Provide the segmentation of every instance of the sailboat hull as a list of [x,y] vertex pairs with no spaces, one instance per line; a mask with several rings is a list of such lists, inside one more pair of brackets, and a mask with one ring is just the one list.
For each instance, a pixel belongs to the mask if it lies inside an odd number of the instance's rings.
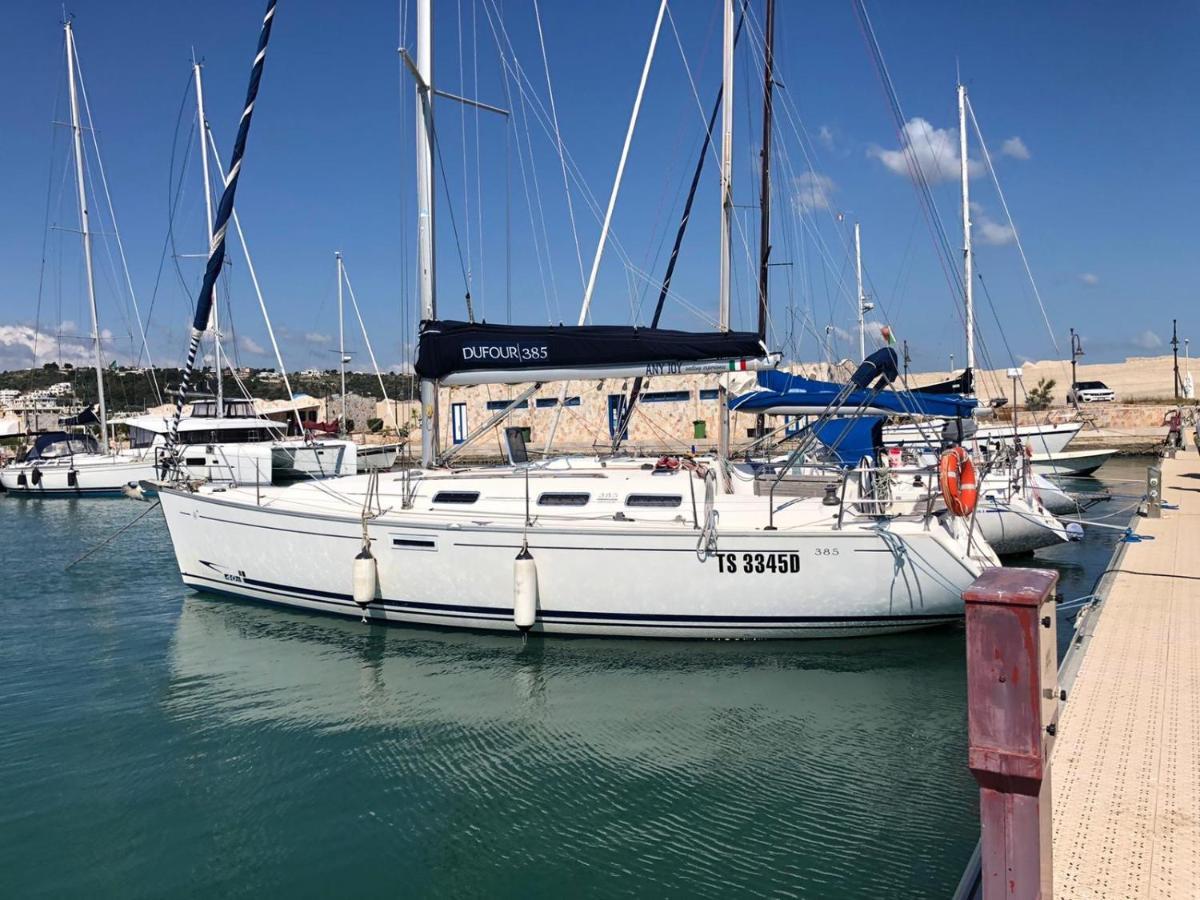
[[14,463],[0,469],[0,483],[5,491],[17,495],[45,497],[58,496],[122,496],[125,487],[157,477],[153,461],[145,458],[130,458],[118,455],[78,456],[72,458],[41,460],[31,463]]
[[[750,639],[849,636],[903,631],[955,621],[962,616],[961,592],[981,572],[981,563],[963,558],[955,540],[913,522],[884,534],[872,527],[848,527],[842,530],[721,532],[716,553],[702,559],[697,554],[697,532],[688,526],[641,529],[586,526],[535,529],[529,533],[529,549],[535,561],[538,603],[534,632],[631,637]],[[195,589],[371,621],[513,632],[514,562],[524,540],[521,527],[376,518],[368,525],[377,569],[377,598],[364,609],[353,601],[352,563],[362,544],[361,519],[289,512],[210,494],[163,489],[160,496],[183,580]]]

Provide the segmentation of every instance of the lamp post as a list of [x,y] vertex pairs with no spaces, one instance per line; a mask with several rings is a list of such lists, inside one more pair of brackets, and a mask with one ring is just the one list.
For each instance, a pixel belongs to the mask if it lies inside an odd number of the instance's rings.
[[904,380],[907,381],[908,370],[911,361],[907,342],[905,339],[902,343],[903,355],[903,366]]
[[1178,349],[1179,341],[1177,335],[1177,320],[1173,319],[1173,334],[1171,344],[1173,349],[1174,365],[1174,396],[1177,401],[1180,397],[1180,392],[1181,382],[1178,363]]
[[949,357],[949,361],[950,375],[952,379],[955,370],[954,363],[954,354],[950,353]]
[[1075,406],[1078,410],[1078,399],[1076,395],[1076,388],[1077,380],[1076,367],[1078,358],[1084,355],[1080,337],[1072,327],[1070,330],[1071,344],[1071,368],[1072,374],[1071,395]]
[[1018,441],[1018,417],[1017,413],[1018,393],[1018,384],[1022,378],[1022,370],[1019,368],[1009,368],[1007,374],[1013,383],[1013,418],[1014,441]]

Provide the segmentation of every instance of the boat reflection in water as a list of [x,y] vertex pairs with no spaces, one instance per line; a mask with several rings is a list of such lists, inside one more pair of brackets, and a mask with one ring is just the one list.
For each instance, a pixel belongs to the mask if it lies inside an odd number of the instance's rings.
[[448,867],[460,890],[549,895],[573,878],[639,885],[639,890],[688,887],[688,893],[770,892],[803,883],[820,894],[910,896],[940,884],[950,890],[975,839],[973,784],[964,766],[961,630],[823,642],[669,643],[587,638],[515,641],[509,636],[383,627],[199,596],[185,599],[172,648],[165,711],[199,747],[191,751],[230,773],[245,759],[272,759],[272,770],[245,773],[246,801],[233,800],[243,828],[327,814],[327,866],[350,866],[368,845],[380,860],[419,868],[410,890],[445,888]]

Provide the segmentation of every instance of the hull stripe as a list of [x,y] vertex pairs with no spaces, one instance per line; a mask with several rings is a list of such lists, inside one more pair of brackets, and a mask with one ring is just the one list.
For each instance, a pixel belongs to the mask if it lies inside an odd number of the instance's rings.
[[[776,628],[791,627],[853,626],[858,627],[893,627],[898,624],[934,624],[963,618],[960,614],[918,615],[804,616],[706,616],[659,613],[611,613],[591,611],[539,610],[540,619],[558,622],[583,624],[611,622],[640,627],[741,628],[747,626]],[[369,605],[368,609],[375,608],[451,618],[469,618],[493,620],[511,619],[512,609],[383,599]],[[242,583],[254,590],[318,601],[338,606],[358,609],[351,595],[285,585],[244,577]],[[228,582],[200,575],[185,574],[186,578],[222,586],[211,590],[243,596],[228,586]]]

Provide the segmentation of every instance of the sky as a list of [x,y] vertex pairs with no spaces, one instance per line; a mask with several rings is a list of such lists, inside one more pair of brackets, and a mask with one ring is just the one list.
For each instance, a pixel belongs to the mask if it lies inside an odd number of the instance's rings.
[[[948,270],[961,266],[956,82],[965,84],[1016,230],[1010,225],[974,132],[968,154],[973,210],[981,364],[1000,367],[1067,354],[1069,328],[1082,334],[1086,362],[1170,352],[1171,319],[1178,318],[1180,341],[1200,332],[1197,175],[1200,7],[1188,2],[866,3],[903,114],[898,129],[851,2],[785,3],[777,15],[770,344],[802,362],[855,357],[852,222],[861,224],[872,346],[885,321],[909,346],[914,370],[940,370],[965,360],[960,291]],[[435,0],[435,86],[512,111],[508,117],[437,100],[437,257],[439,317],[465,319],[468,284],[474,315],[487,321],[576,322],[658,9],[653,0]],[[338,332],[335,250],[340,250],[380,368],[407,366],[415,327],[414,89],[396,48],[414,45],[411,3],[280,1],[235,206],[287,368],[334,367]],[[152,360],[164,366],[181,363],[207,241],[190,62],[201,59],[207,114],[225,166],[242,103],[264,4],[223,0],[202,4],[77,0],[69,5],[99,158],[87,151],[98,302],[105,360],[146,360],[116,241],[118,233]],[[0,46],[0,174],[0,368],[90,359],[90,331],[70,151],[62,15],[58,3],[25,3],[8,8]],[[590,321],[648,324],[720,76],[721,4],[716,0],[673,0],[661,29],[596,282]],[[733,328],[754,328],[762,101],[762,3],[752,0],[735,61]],[[662,325],[700,330],[717,326],[719,205],[716,152],[711,150]],[[239,244],[231,240],[222,296],[224,345],[240,365],[274,366],[270,342]],[[952,253],[940,256],[909,173],[904,143],[921,163]],[[346,341],[356,369],[371,366],[347,293]],[[102,163],[118,229],[106,215]]]

